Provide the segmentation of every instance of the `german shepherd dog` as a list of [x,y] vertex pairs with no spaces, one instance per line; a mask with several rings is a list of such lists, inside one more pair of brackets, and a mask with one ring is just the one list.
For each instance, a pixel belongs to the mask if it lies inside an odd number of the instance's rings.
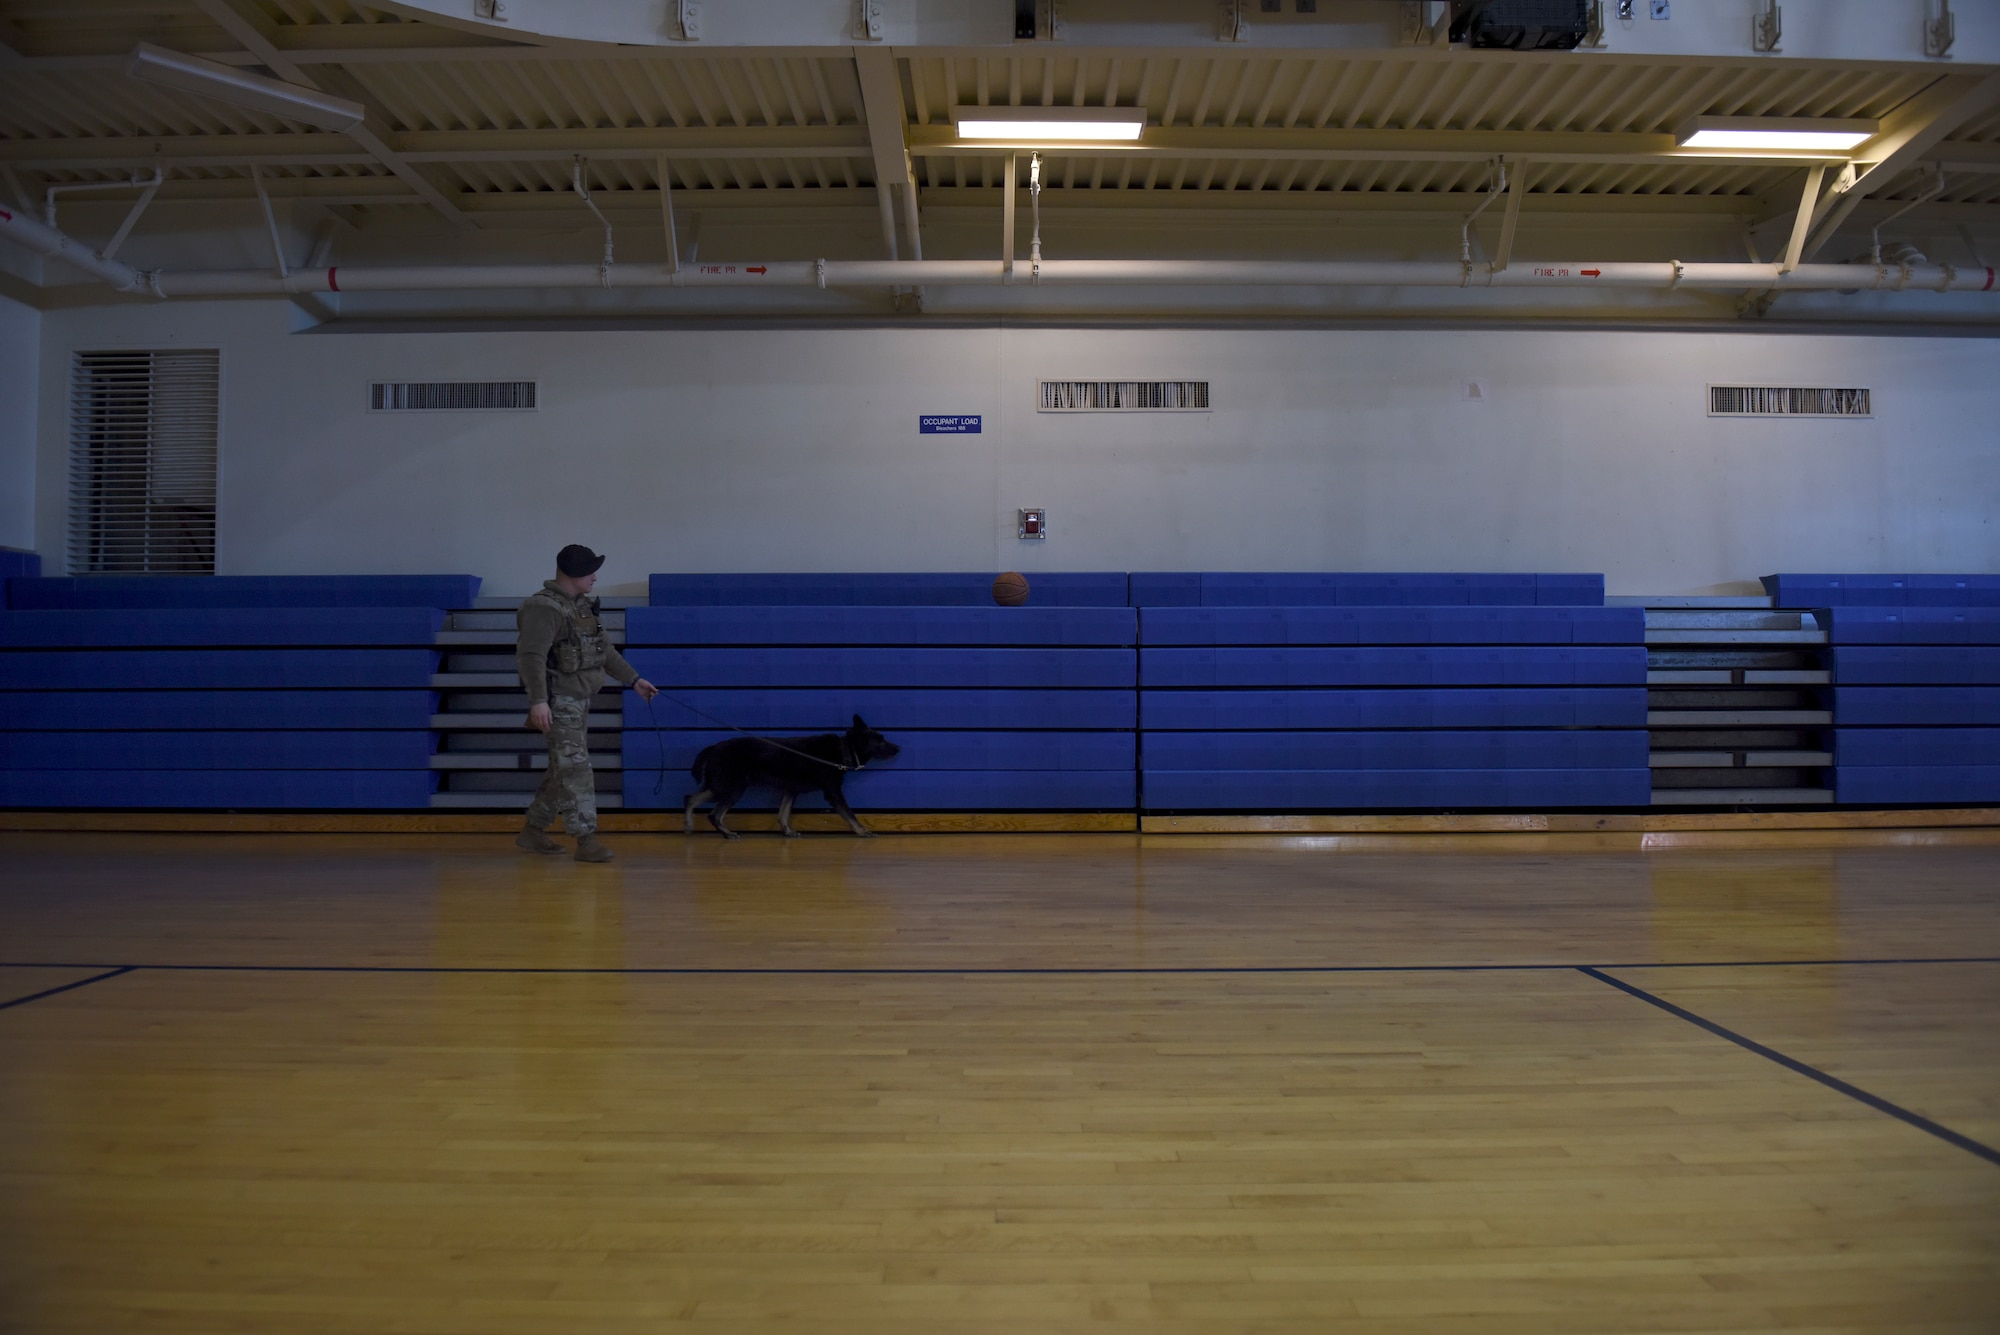
[[750,788],[776,789],[780,795],[778,819],[785,837],[801,837],[789,820],[797,796],[818,790],[856,836],[870,837],[841,792],[845,774],[899,754],[900,748],[872,728],[856,713],[849,731],[778,740],[744,736],[709,745],[698,754],[689,771],[699,787],[684,799],[684,830],[693,834],[695,807],[713,797],[709,818],[711,825],[728,840],[740,837],[724,825],[724,818]]

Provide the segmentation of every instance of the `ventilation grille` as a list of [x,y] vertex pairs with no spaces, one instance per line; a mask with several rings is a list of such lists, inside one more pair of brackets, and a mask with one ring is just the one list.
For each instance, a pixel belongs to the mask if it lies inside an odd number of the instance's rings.
[[1868,388],[1773,387],[1710,385],[1709,390],[1709,416],[1728,416],[1872,417],[1872,395]]
[[1143,381],[1044,380],[1040,382],[1039,412],[1145,411],[1208,411],[1210,407],[1210,382],[1197,380]]
[[533,381],[510,381],[468,382],[373,382],[370,387],[370,411],[533,411],[537,405],[537,383]]
[[216,542],[219,352],[215,350],[80,352],[75,355],[71,390],[69,572],[213,574]]

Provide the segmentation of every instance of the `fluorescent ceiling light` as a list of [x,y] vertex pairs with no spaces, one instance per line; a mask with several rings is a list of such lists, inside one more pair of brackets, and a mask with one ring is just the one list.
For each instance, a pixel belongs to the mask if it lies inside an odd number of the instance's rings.
[[1880,124],[1874,120],[1841,119],[1698,116],[1682,127],[1676,138],[1681,147],[1730,151],[1846,152],[1878,134]]
[[143,42],[131,52],[124,69],[132,78],[333,131],[344,131],[362,122],[366,112],[361,104],[215,62],[179,53]]
[[1107,107],[993,107],[959,106],[951,113],[954,126],[960,138],[1021,141],[1133,141],[1140,138],[1147,117],[1143,108]]

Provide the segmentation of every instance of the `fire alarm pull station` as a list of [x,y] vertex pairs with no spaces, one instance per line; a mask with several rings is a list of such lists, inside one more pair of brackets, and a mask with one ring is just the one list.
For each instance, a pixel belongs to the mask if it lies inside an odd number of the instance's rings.
[[1018,536],[1023,539],[1045,539],[1047,535],[1046,511],[1041,508],[1023,508],[1018,511]]

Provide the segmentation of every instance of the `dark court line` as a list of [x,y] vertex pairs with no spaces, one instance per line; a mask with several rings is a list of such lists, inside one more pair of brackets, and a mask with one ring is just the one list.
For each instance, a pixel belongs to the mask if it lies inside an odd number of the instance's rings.
[[1818,1083],[1996,1165],[2000,1165],[2000,1151],[1848,1083],[1824,1071],[1768,1047],[1640,988],[1586,965],[1577,971],[1615,988]]
[[[28,995],[0,1002],[0,1010],[21,1006],[135,971],[140,966],[120,966],[92,977],[75,981]],[[104,967],[100,966],[5,966],[10,967]]]
[[958,966],[840,967],[700,966],[616,967],[384,965],[298,965],[151,963],[117,966],[96,962],[0,961],[0,968],[65,968],[144,969],[167,972],[347,973],[359,974],[476,974],[683,976],[1091,976],[1292,975],[1519,972],[1569,972],[1583,969],[1672,968],[1676,969],[1975,964],[2000,964],[2000,956],[1968,956],[1785,960],[1602,963],[1590,966],[1571,963],[1241,966]]

